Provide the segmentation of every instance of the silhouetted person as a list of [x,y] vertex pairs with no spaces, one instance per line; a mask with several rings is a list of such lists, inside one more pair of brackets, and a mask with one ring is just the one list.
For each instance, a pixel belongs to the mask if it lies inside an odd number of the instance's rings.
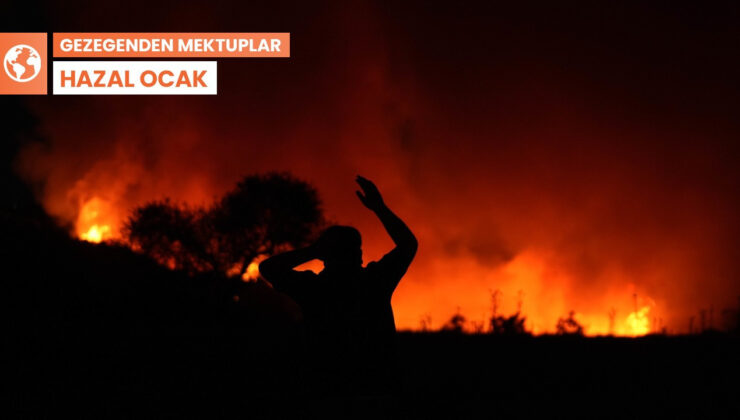
[[[384,392],[390,384],[395,338],[395,326],[390,297],[415,256],[418,244],[412,232],[385,204],[377,188],[370,180],[358,176],[356,180],[362,190],[356,193],[363,204],[376,214],[395,244],[395,248],[378,261],[362,266],[361,235],[357,229],[347,226],[333,226],[326,229],[315,243],[307,247],[280,254],[267,259],[260,264],[260,272],[275,288],[291,297],[302,309],[309,342],[309,361],[322,372],[329,372],[341,385],[358,386],[361,392]],[[296,271],[295,267],[315,259],[323,261],[324,269],[318,274],[308,271]]]

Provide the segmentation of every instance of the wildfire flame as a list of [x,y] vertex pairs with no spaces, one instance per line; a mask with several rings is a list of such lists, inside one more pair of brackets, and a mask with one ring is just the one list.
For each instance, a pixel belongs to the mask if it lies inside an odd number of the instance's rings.
[[[521,310],[523,305],[522,315],[527,317],[527,328],[535,334],[543,334],[552,333],[556,320],[570,309],[564,305],[562,291],[552,285],[557,284],[567,284],[568,278],[552,278],[546,271],[545,262],[539,257],[531,253],[524,253],[506,265],[502,272],[504,277],[491,277],[492,282],[501,284],[504,296],[509,296],[511,300],[518,295],[517,310]],[[604,335],[609,334],[636,337],[650,333],[649,313],[655,302],[645,297],[647,304],[638,308],[635,294],[635,284],[629,283],[627,289],[617,294],[607,293],[605,299],[609,302],[611,307],[622,308],[634,306],[635,310],[631,312],[624,318],[612,320],[610,325],[608,313],[596,313],[592,311],[577,311],[577,321],[582,324],[586,335]],[[98,196],[83,202],[80,208],[76,226],[76,231],[79,239],[94,243],[99,243],[119,238],[121,234],[116,227],[121,224],[114,204]],[[266,256],[261,256],[248,265],[241,277],[244,282],[255,281],[259,276],[259,264]],[[320,265],[307,264],[301,269],[310,269],[316,272],[320,271]],[[228,274],[233,275],[240,275],[240,267],[235,267]],[[532,296],[533,302],[521,302],[521,296]],[[471,324],[477,322],[481,325],[488,324],[485,320],[481,322],[470,320]],[[463,300],[459,302],[469,307],[471,303]],[[503,306],[502,311],[516,310]],[[406,311],[415,311],[414,307],[409,307]],[[475,292],[479,297],[486,294]],[[461,268],[462,276],[466,270]],[[630,305],[630,296],[634,299]]]
[[[441,327],[459,310],[471,324],[488,325],[492,314],[491,293],[499,289],[503,293],[497,315],[510,316],[521,310],[527,330],[540,334],[555,333],[557,321],[573,312],[587,335],[640,335],[668,328],[670,332],[693,331],[696,310],[733,306],[740,287],[737,282],[738,172],[732,153],[737,130],[733,112],[727,112],[726,89],[708,89],[700,76],[687,87],[684,78],[621,78],[618,91],[605,81],[633,62],[623,54],[605,51],[607,76],[581,81],[593,68],[576,60],[576,73],[555,71],[561,67],[544,44],[524,31],[513,36],[486,39],[502,57],[483,57],[477,49],[463,44],[458,55],[474,57],[475,73],[453,60],[435,60],[423,36],[396,36],[396,26],[382,23],[363,11],[361,25],[347,25],[344,18],[328,29],[360,43],[348,50],[343,43],[324,43],[313,83],[302,83],[302,64],[271,72],[253,65],[224,75],[234,91],[218,100],[170,97],[130,98],[88,97],[71,103],[40,101],[27,104],[47,142],[24,141],[14,164],[22,178],[34,185],[47,212],[84,241],[103,242],[118,239],[131,209],[165,197],[194,206],[207,206],[230,189],[246,174],[287,169],[319,190],[328,219],[356,226],[363,234],[365,261],[379,260],[392,245],[377,221],[352,196],[352,176],[359,172],[376,180],[392,209],[407,222],[421,243],[416,259],[393,295],[394,315],[398,328]],[[255,85],[242,79],[260,79],[265,87],[295,83],[285,90],[260,90],[260,107],[247,106],[242,98],[255,96]],[[568,32],[561,44],[576,58],[583,47]],[[702,98],[670,106],[678,93]],[[668,63],[660,53],[649,64],[660,70]],[[337,10],[326,16],[354,16],[355,10]],[[417,28],[434,34],[436,19],[427,19],[431,24]],[[440,68],[434,75],[421,71],[432,63]],[[700,45],[691,56],[706,57],[706,49]],[[253,279],[257,266],[250,266],[244,277]],[[645,90],[660,94],[645,102]],[[472,83],[479,75],[487,75],[486,83]]]
[[97,225],[94,225],[89,228],[87,232],[80,234],[80,239],[90,242],[95,243],[99,243],[106,239],[110,238],[110,226],[106,225],[101,226]]
[[242,276],[242,279],[246,282],[257,280],[260,274],[259,271],[259,261],[252,261],[248,266],[246,270]]
[[643,307],[636,311],[630,313],[626,319],[626,330],[624,335],[639,336],[648,334],[650,331],[648,314],[650,310],[650,305]]
[[76,229],[79,239],[94,243],[99,243],[116,238],[117,234],[112,227],[116,218],[111,205],[106,201],[98,197],[94,197],[87,201],[81,206],[76,226]]

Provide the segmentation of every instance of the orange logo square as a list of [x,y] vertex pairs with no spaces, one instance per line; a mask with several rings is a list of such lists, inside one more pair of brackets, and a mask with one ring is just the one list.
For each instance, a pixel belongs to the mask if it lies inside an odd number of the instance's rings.
[[3,61],[0,73],[0,94],[47,94],[47,33],[0,33],[0,57]]

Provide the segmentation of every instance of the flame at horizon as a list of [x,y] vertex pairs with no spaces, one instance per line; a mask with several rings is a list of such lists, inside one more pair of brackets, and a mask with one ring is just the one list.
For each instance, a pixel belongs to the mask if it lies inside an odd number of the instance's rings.
[[75,228],[77,237],[83,240],[95,243],[99,243],[107,240],[120,239],[119,229],[118,225],[119,221],[115,215],[115,212],[108,203],[98,197],[93,197],[81,206]]

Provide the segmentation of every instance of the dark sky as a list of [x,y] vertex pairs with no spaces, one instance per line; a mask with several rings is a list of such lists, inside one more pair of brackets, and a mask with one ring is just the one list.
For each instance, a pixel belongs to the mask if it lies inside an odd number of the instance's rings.
[[740,132],[740,14],[734,2],[535,2],[521,3],[473,2],[242,3],[210,2],[163,2],[153,9],[151,2],[53,3],[14,15],[35,16],[32,26],[10,23],[7,30],[71,31],[292,32],[291,59],[220,59],[217,97],[45,97],[28,100],[48,144],[27,147],[16,160],[25,179],[44,185],[40,198],[50,212],[69,224],[77,223],[81,207],[97,197],[115,226],[135,204],[164,196],[200,204],[227,190],[241,175],[257,171],[287,170],[317,185],[331,219],[357,225],[365,234],[367,259],[378,258],[389,245],[378,224],[353,198],[353,175],[358,172],[376,180],[393,208],[408,221],[421,240],[420,255],[393,299],[399,325],[414,328],[425,313],[438,325],[458,308],[477,321],[489,311],[489,290],[502,289],[503,311],[514,311],[519,290],[523,292],[523,310],[537,330],[552,329],[557,318],[573,308],[594,331],[604,331],[608,308],[614,306],[623,321],[634,306],[632,294],[668,327],[681,331],[698,309],[729,307],[740,293],[738,136]]

